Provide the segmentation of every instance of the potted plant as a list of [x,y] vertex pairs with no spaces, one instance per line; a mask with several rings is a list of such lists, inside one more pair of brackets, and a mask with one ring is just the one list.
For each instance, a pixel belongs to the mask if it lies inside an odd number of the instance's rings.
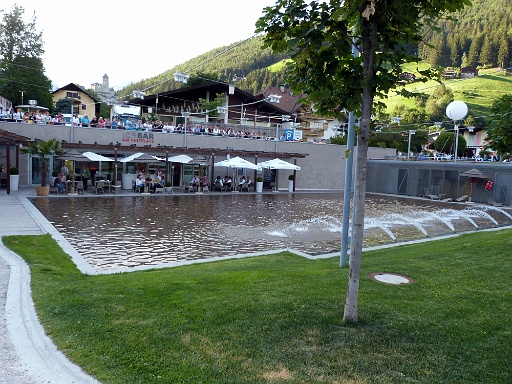
[[292,174],[288,176],[288,192],[293,192],[294,186],[294,175]]
[[13,191],[17,191],[19,188],[19,172],[18,168],[14,167],[11,167],[9,171],[10,177],[10,190]]
[[263,187],[263,178],[260,176],[259,175],[256,179],[256,192],[261,193],[262,193]]
[[29,143],[27,147],[20,148],[20,152],[29,154],[33,156],[39,156],[41,160],[41,168],[40,172],[41,176],[41,185],[36,187],[36,192],[37,196],[47,196],[49,191],[49,186],[47,186],[47,156],[53,156],[58,155],[62,153],[62,148],[60,142],[54,139],[50,139],[47,141],[37,141]]
[[165,184],[165,188],[164,186],[165,192],[172,192],[172,183],[170,181],[166,181]]

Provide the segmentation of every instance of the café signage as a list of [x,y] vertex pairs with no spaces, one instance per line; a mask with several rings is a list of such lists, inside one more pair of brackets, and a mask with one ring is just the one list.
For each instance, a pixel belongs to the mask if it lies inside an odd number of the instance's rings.
[[123,134],[122,140],[123,142],[138,143],[147,143],[149,144],[154,143],[154,133],[135,131],[137,132],[127,132]]

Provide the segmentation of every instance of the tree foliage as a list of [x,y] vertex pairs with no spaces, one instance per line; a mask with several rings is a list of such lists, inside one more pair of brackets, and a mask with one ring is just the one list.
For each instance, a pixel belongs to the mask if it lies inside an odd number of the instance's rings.
[[30,99],[37,100],[38,104],[49,108],[53,106],[51,94],[51,82],[45,75],[42,57],[44,53],[42,37],[42,33],[36,31],[36,18],[35,13],[29,22],[23,21],[24,9],[15,4],[10,13],[5,13],[0,24],[0,95],[12,101],[15,105]]
[[489,143],[486,148],[496,150],[500,156],[512,154],[512,95],[504,95],[495,101],[492,106],[492,110],[495,115],[493,120],[488,124],[486,132],[487,132],[487,139]]
[[456,20],[440,20],[437,30],[429,31],[427,27],[423,29],[425,44],[418,52],[419,56],[434,65],[463,67],[470,66],[499,66],[506,68],[511,66],[512,18],[512,8],[509,0],[472,0],[473,6],[465,8],[456,14]]
[[[312,103],[320,114],[342,119],[342,108],[350,110],[361,116],[358,141],[355,207],[353,218],[354,231],[352,235],[349,280],[345,302],[344,321],[358,321],[357,303],[363,242],[367,152],[370,133],[370,124],[375,97],[386,98],[390,91],[397,89],[402,72],[401,64],[417,61],[417,57],[411,55],[410,45],[417,47],[422,40],[421,30],[423,26],[434,25],[444,13],[456,11],[469,4],[469,0],[433,0],[429,1],[413,0],[336,0],[324,1],[278,0],[274,6],[265,8],[264,15],[257,21],[257,31],[266,33],[264,39],[266,47],[271,47],[274,52],[290,54],[292,60],[287,65],[286,78],[294,91],[307,95],[307,100]],[[359,55],[355,58],[352,52],[353,42],[356,36]],[[432,74],[424,73],[426,79]],[[400,88],[402,94],[409,95]]]
[[207,101],[206,99],[200,98],[199,99],[200,104],[204,111],[209,111],[208,114],[211,117],[216,117],[218,114],[216,108],[221,106],[222,104],[225,100],[224,95],[221,93],[217,93],[214,98]]
[[64,99],[59,99],[55,104],[55,110],[53,111],[64,114],[68,114],[71,112],[71,108],[73,104],[71,100],[68,98],[62,98]]
[[[455,148],[455,144],[456,132],[451,132],[445,131],[440,134],[434,143],[434,147],[437,152],[441,153],[450,154],[454,154]],[[467,146],[467,143],[463,135],[460,134],[458,135],[457,156],[461,157],[464,156],[465,151]]]

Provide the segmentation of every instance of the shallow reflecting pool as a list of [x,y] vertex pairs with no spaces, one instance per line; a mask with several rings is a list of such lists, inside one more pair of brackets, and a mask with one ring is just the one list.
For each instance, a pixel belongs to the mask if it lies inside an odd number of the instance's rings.
[[[148,196],[125,197],[35,198],[31,201],[96,270],[115,269],[242,254],[286,248],[295,249],[312,255],[339,251],[340,244],[343,200],[341,194],[277,194],[189,195]],[[458,232],[512,224],[512,218],[506,210],[496,208],[373,195],[367,198],[365,229],[365,246],[438,236]]]

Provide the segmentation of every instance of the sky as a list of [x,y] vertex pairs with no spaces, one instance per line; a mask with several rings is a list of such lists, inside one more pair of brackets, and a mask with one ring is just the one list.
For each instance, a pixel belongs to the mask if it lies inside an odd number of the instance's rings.
[[58,0],[2,0],[0,8],[9,13],[14,3],[24,7],[27,22],[35,11],[37,31],[42,32],[45,52],[43,57],[46,75],[56,88],[75,83],[89,88],[92,83],[102,83],[105,73],[109,78],[109,86],[117,90],[130,83],[158,75],[175,66],[218,47],[230,45],[254,35],[255,24],[265,7],[274,5],[277,0],[145,0],[141,1],[111,0],[90,0],[80,1]]

